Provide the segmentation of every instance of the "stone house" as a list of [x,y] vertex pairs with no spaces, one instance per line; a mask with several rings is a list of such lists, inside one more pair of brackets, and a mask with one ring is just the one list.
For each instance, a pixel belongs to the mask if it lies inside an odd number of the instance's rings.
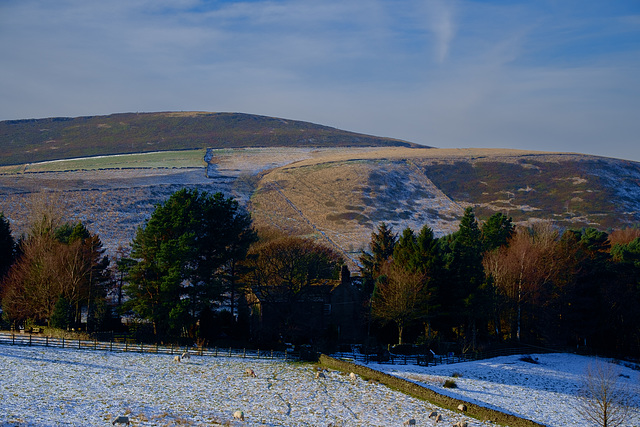
[[277,342],[301,344],[316,343],[322,340],[329,339],[336,343],[359,343],[363,341],[365,330],[365,316],[363,310],[363,300],[360,290],[353,284],[348,268],[343,265],[340,280],[329,280],[310,286],[294,298],[277,297],[262,300],[252,292],[246,296],[249,310],[251,336],[254,341]]

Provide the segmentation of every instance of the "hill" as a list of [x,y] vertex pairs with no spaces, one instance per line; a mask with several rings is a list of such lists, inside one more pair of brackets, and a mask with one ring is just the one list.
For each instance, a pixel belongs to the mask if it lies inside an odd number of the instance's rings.
[[602,229],[621,228],[635,224],[640,220],[640,164],[585,155],[501,150],[474,149],[462,150],[393,148],[373,150],[356,154],[334,153],[274,169],[261,176],[250,203],[256,222],[286,229],[296,234],[319,234],[355,258],[361,248],[366,248],[372,232],[380,221],[389,222],[397,233],[407,226],[417,230],[426,223],[440,236],[455,231],[464,208],[471,206],[482,221],[497,211],[512,217],[517,224],[540,220],[550,220],[565,228],[593,227]]
[[[340,250],[353,267],[361,250],[367,248],[371,234],[380,221],[388,222],[397,233],[407,226],[416,230],[428,224],[438,236],[455,231],[464,208],[471,205],[481,220],[496,212],[503,212],[519,223],[548,219],[565,228],[595,227],[603,230],[637,225],[640,221],[640,163],[578,154],[492,149],[441,149],[398,146],[348,146],[353,134],[347,133],[348,137],[338,140],[332,147],[300,142],[296,146],[276,145],[263,147],[217,148],[203,141],[200,148],[177,145],[180,150],[93,157],[86,157],[79,150],[80,158],[0,167],[0,208],[10,220],[14,231],[19,234],[28,228],[30,213],[47,198],[55,198],[71,220],[81,220],[93,231],[98,233],[111,251],[130,242],[136,230],[151,213],[156,205],[181,187],[196,187],[211,192],[222,191],[236,198],[251,211],[255,223],[322,240]],[[90,139],[83,142],[91,154],[96,150]],[[259,117],[255,120],[271,123],[272,119]],[[391,143],[395,140],[381,140],[378,144]]]
[[333,146],[418,146],[405,141],[360,134],[300,121],[237,113],[175,112],[156,113],[126,113],[103,116],[72,117],[0,121],[0,166],[13,165],[79,157],[160,151],[211,148],[265,147],[270,146],[292,147],[301,146],[328,147]]

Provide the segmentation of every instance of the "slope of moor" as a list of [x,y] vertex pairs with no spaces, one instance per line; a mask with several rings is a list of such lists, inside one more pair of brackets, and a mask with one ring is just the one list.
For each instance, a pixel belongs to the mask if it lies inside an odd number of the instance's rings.
[[36,172],[7,172],[0,176],[0,206],[18,234],[27,231],[30,213],[45,198],[55,198],[69,220],[81,220],[100,235],[109,251],[129,243],[136,230],[152,212],[153,207],[181,187],[195,187],[208,191],[222,191],[236,198],[251,211],[256,226],[267,226],[318,239],[339,249],[353,266],[360,250],[366,248],[372,232],[380,221],[388,222],[397,233],[407,226],[416,229],[428,224],[438,236],[454,231],[465,207],[472,206],[481,220],[496,212],[502,212],[521,222],[549,219],[564,227],[622,228],[640,222],[640,163],[576,154],[548,153],[510,150],[353,147],[269,147],[264,148],[210,149],[190,154],[172,154],[110,157],[99,162],[91,161],[43,164],[29,166]]

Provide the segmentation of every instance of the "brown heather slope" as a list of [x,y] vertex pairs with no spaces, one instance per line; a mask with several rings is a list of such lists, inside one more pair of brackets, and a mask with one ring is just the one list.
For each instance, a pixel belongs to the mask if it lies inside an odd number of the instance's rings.
[[[384,148],[357,152],[337,151],[276,168],[264,174],[252,199],[250,206],[257,224],[275,226],[291,232],[314,235],[340,248],[354,261],[362,249],[367,247],[371,233],[380,221],[388,222],[398,232],[407,227],[417,230],[424,225],[430,226],[438,236],[457,230],[459,218],[465,207],[472,206],[481,221],[496,212],[505,213],[520,224],[546,218],[563,227],[576,228],[591,226],[603,229],[623,227],[638,223],[640,219],[640,163],[584,155],[496,149],[424,149]],[[269,209],[276,204],[296,207],[295,214],[286,214],[286,219]]]

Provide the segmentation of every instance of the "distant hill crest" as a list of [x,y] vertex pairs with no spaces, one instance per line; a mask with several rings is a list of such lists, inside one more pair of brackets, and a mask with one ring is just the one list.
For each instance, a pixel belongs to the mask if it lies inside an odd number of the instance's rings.
[[361,134],[301,121],[240,113],[190,112],[158,112],[154,113],[121,113],[103,116],[64,117],[0,121],[0,151],[4,154],[0,159],[0,166],[21,164],[60,159],[129,153],[210,148],[269,147],[388,147],[392,146],[422,147],[403,140]]

